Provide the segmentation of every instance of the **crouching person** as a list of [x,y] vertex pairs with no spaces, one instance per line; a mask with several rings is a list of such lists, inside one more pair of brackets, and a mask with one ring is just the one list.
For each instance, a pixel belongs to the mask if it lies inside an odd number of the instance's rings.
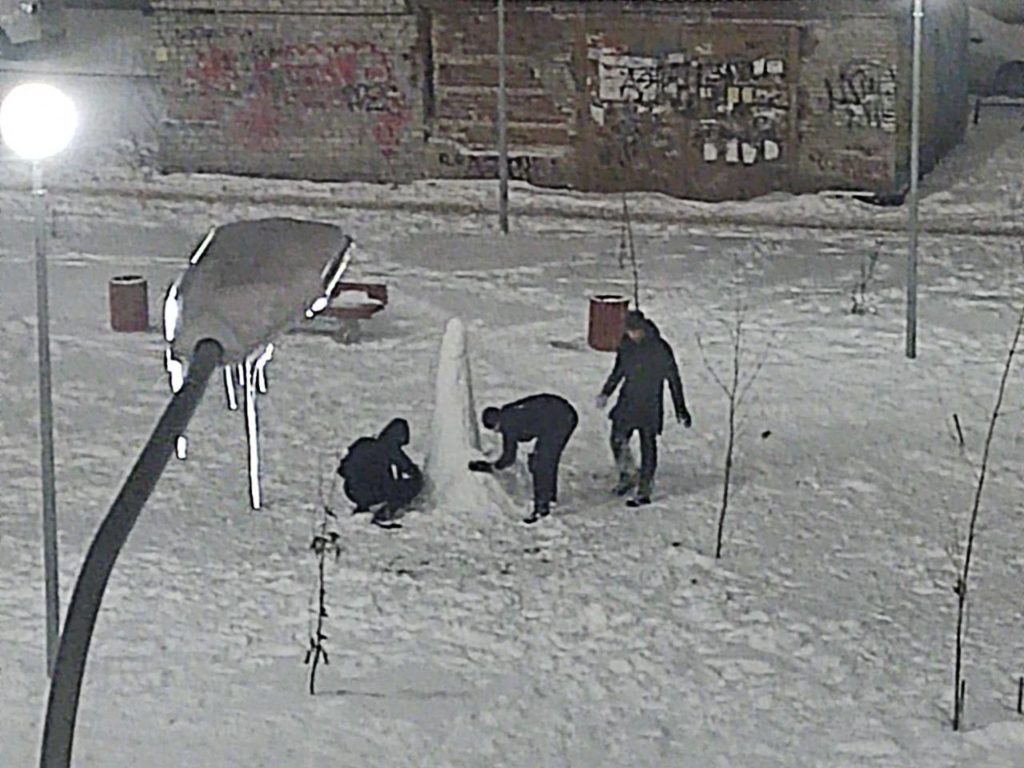
[[397,517],[399,511],[413,501],[423,488],[423,473],[403,450],[410,440],[409,424],[405,419],[397,418],[389,423],[377,437],[361,437],[351,444],[338,466],[337,473],[344,481],[344,493],[356,505],[353,514],[373,511],[372,522],[380,525],[389,523]]
[[513,465],[516,459],[518,443],[536,440],[533,450],[528,457],[528,464],[533,480],[534,506],[532,514],[523,521],[529,525],[550,514],[550,503],[557,501],[557,478],[560,459],[563,451],[578,423],[578,413],[568,401],[557,395],[544,393],[527,397],[501,407],[487,407],[482,414],[482,422],[485,427],[501,434],[504,447],[499,458],[492,463],[480,459],[470,462],[469,468],[474,471],[487,472],[504,469]]

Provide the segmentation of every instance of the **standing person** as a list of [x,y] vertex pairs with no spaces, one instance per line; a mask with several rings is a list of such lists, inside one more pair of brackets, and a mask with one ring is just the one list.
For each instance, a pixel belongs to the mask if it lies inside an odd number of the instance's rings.
[[361,437],[349,446],[336,471],[344,481],[344,492],[356,506],[352,514],[370,512],[373,506],[382,505],[373,515],[372,522],[381,525],[393,521],[398,511],[409,504],[423,489],[423,477],[419,468],[403,450],[410,440],[409,424],[405,419],[397,418],[391,421],[377,437]]
[[[665,380],[669,384],[677,420],[689,429],[692,419],[686,407],[682,382],[672,348],[661,336],[657,327],[638,310],[627,312],[624,334],[617,353],[613,369],[597,398],[597,407],[602,410],[617,386],[622,383],[618,400],[608,415],[612,422],[610,444],[619,474],[618,482],[612,492],[623,496],[636,486],[636,495],[627,502],[628,506],[635,507],[650,503],[657,463],[657,437],[663,431],[663,388]],[[640,433],[641,465],[638,477],[629,445],[634,430]]]
[[487,407],[482,413],[482,422],[485,427],[501,434],[503,441],[502,453],[496,461],[475,460],[468,463],[472,471],[489,472],[510,467],[516,460],[518,443],[537,440],[528,458],[528,464],[533,480],[534,506],[532,514],[523,521],[529,525],[550,514],[550,504],[557,500],[557,479],[560,457],[578,422],[578,414],[570,403],[558,395],[543,393],[526,397],[501,407]]

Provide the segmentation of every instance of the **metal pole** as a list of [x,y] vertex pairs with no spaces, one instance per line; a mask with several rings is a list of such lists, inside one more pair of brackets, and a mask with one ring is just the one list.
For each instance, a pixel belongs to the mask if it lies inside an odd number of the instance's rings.
[[509,178],[508,155],[507,123],[506,72],[507,60],[505,26],[505,7],[504,0],[497,0],[498,30],[498,89],[497,100],[498,146],[499,202],[499,220],[501,232],[505,234],[509,233],[508,208],[508,190]]
[[58,559],[51,381],[51,363],[50,359],[46,223],[47,205],[45,188],[43,184],[41,162],[35,161],[32,165],[32,192],[34,215],[38,356],[39,423],[41,450],[41,470],[43,513],[43,548],[45,572],[46,607],[46,643],[47,675],[52,678],[59,641],[59,614]]
[[912,82],[911,107],[911,142],[909,208],[909,234],[910,240],[907,267],[907,313],[906,336],[906,356],[912,359],[916,357],[917,315],[917,266],[918,244],[918,182],[920,162],[920,109],[923,0],[913,0]]

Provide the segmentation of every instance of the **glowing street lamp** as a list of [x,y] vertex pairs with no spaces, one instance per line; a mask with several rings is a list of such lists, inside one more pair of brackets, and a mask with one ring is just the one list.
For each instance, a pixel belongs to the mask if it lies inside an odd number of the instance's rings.
[[42,83],[25,83],[17,86],[9,92],[0,105],[0,132],[4,142],[15,154],[32,162],[32,189],[34,216],[37,316],[39,398],[43,510],[44,558],[46,578],[47,674],[52,677],[58,647],[59,623],[56,510],[49,335],[48,285],[46,257],[46,195],[42,180],[42,161],[62,151],[70,143],[77,125],[77,116],[73,102],[56,87]]
[[17,86],[8,93],[0,107],[0,128],[5,143],[17,154],[24,159],[36,162],[46,159],[63,151],[69,144],[74,135],[77,125],[77,115],[75,107],[70,98],[54,86],[43,83],[26,83]]

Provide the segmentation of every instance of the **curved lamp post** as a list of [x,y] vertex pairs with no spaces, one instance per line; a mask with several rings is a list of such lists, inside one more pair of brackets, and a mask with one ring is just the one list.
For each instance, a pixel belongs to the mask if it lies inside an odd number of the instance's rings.
[[73,102],[56,87],[42,83],[26,83],[17,86],[8,93],[0,106],[0,130],[4,143],[21,158],[31,161],[36,277],[39,399],[45,578],[46,588],[46,644],[47,674],[52,677],[59,634],[58,554],[57,537],[49,333],[48,286],[46,251],[46,194],[42,179],[42,161],[64,150],[71,141],[77,127],[77,115]]
[[191,258],[184,272],[168,291],[164,311],[169,369],[183,374],[180,380],[172,376],[172,397],[94,537],[80,571],[68,609],[50,688],[43,734],[40,763],[42,768],[69,768],[77,710],[88,651],[102,598],[116,559],[186,428],[210,379],[219,366],[251,368],[278,334],[326,308],[349,262],[351,240],[333,224],[280,218],[237,222],[213,228]]

